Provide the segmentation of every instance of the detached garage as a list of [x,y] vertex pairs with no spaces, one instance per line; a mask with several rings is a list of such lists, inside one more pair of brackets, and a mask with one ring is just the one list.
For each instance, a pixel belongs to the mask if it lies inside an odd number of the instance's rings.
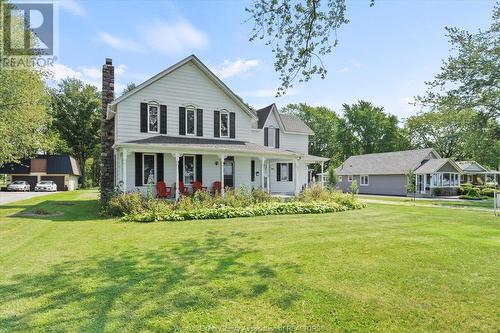
[[20,163],[7,163],[0,167],[0,174],[8,174],[8,182],[19,180],[27,181],[30,185],[33,191],[36,183],[42,180],[50,180],[56,183],[58,191],[76,190],[78,187],[78,179],[81,175],[78,164],[74,158],[68,155],[40,155],[30,159],[22,159]]

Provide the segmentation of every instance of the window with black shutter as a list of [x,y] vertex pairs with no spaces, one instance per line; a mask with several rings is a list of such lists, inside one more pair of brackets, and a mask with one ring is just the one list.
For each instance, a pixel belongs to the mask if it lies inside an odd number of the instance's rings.
[[269,130],[266,126],[264,129],[264,146],[268,146],[269,142]]
[[135,155],[135,186],[142,186],[142,153],[136,152]]
[[184,107],[179,107],[179,135],[186,135],[186,108]]
[[279,148],[280,146],[280,132],[279,128],[276,128],[275,131],[275,148]]
[[140,132],[147,133],[148,131],[148,104],[146,103],[140,103]]
[[196,119],[197,131],[197,136],[203,136],[203,110],[201,109],[197,109]]
[[220,111],[215,110],[214,113],[214,137],[220,137]]
[[160,105],[160,134],[167,134],[167,106],[165,105]]
[[235,138],[236,135],[235,112],[230,112],[230,138]]
[[293,163],[277,163],[276,169],[277,181],[282,182],[286,182],[293,181]]
[[255,160],[251,160],[251,181],[254,182],[255,180]]
[[162,153],[158,153],[157,156],[157,181],[164,181],[164,154]]

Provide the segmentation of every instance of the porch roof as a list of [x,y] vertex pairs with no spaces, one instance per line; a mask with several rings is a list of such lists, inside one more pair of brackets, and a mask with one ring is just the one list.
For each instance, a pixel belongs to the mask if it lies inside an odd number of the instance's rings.
[[451,159],[447,158],[440,158],[438,159],[431,159],[415,170],[415,174],[428,174],[438,172],[446,163],[450,163],[456,170],[458,174],[462,172],[461,170]]
[[204,152],[216,154],[229,154],[252,155],[258,157],[263,156],[267,158],[299,158],[304,161],[313,163],[329,160],[326,158],[304,154],[287,150],[282,150],[268,147],[244,141],[217,139],[212,139],[193,137],[169,136],[159,135],[148,138],[124,142],[124,143],[115,144],[115,148],[146,149],[160,150],[182,153],[202,153]]

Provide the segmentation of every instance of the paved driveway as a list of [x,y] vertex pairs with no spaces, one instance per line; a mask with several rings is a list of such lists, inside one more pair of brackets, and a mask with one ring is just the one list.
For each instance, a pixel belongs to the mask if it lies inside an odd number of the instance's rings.
[[0,192],[0,205],[2,205],[16,201],[23,200],[35,197],[53,194],[55,192]]

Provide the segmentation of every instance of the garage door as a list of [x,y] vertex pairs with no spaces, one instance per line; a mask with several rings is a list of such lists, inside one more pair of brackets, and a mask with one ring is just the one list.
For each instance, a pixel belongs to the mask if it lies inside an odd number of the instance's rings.
[[49,180],[55,182],[57,186],[57,191],[62,191],[66,190],[64,186],[64,176],[43,176],[42,175],[41,180]]
[[33,191],[34,191],[37,181],[37,176],[12,176],[12,181],[25,181],[29,183],[30,185],[30,190]]

